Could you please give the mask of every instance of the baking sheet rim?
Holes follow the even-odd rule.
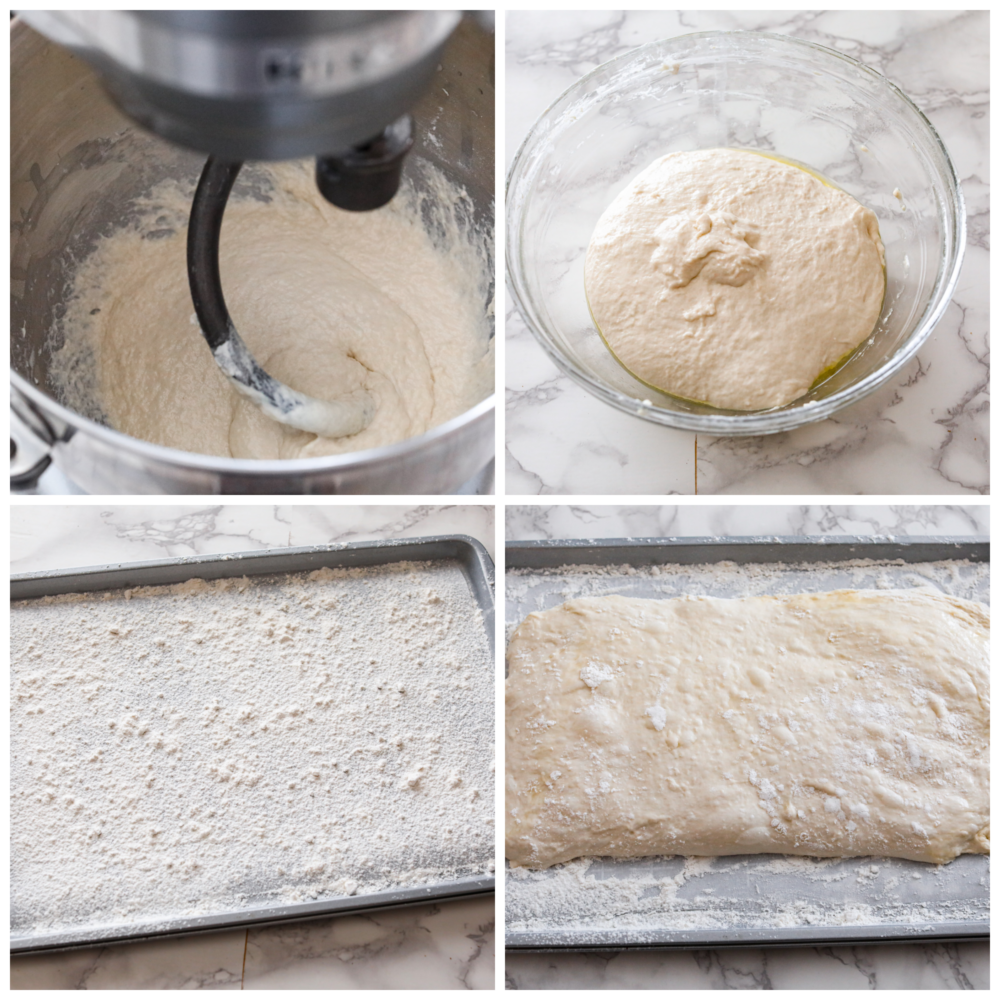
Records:
[[[646,562],[642,565],[671,562],[670,553],[689,548],[696,550],[736,548],[743,554],[758,549],[775,547],[771,558],[748,559],[749,563],[845,562],[868,557],[876,561],[929,562],[962,557],[989,563],[989,540],[974,536],[879,536],[813,535],[805,536],[673,536],[661,538],[639,537],[585,539],[507,539],[505,546],[505,569],[547,570],[592,565],[631,565],[629,558],[616,558],[613,553],[631,548],[637,553],[652,554],[660,547],[668,558]],[[773,946],[812,946],[841,943],[989,940],[989,920],[957,922],[942,932],[940,922],[923,925],[826,925],[779,928],[739,928],[723,931],[649,929],[640,933],[648,940],[623,941],[619,931],[505,931],[505,949],[515,952],[615,951],[666,948]],[[732,561],[731,555],[709,554],[699,562],[684,560],[683,565],[702,565]],[[865,555],[864,548],[897,550],[893,555]],[[816,550],[810,559],[795,558],[798,549]],[[533,565],[518,565],[518,555],[531,557]],[[932,557],[925,553],[944,549]]]
[[[96,585],[78,590],[54,590],[50,593],[94,593],[134,586],[159,586],[178,581],[102,583],[108,578],[165,574],[173,578],[183,566],[182,580],[196,578],[198,569],[207,566],[231,567],[233,571],[214,575],[213,579],[308,572],[312,567],[276,569],[271,564],[284,558],[320,560],[318,564],[341,568],[326,558],[357,553],[379,558],[351,565],[377,566],[401,562],[452,559],[462,563],[472,597],[482,612],[490,650],[495,651],[495,611],[493,561],[481,542],[467,535],[455,534],[257,550],[43,571],[11,575],[11,601],[33,599],[46,595],[37,589],[69,579],[80,583],[92,578]],[[276,905],[190,917],[181,916],[137,924],[71,929],[33,935],[10,936],[10,954],[23,954],[122,944],[152,939],[251,927],[411,905],[425,901],[494,893],[496,876],[468,876],[459,879],[305,903]],[[431,551],[451,546],[456,550],[449,554],[399,555],[400,550],[424,549]],[[15,596],[15,591],[27,589],[37,592]]]

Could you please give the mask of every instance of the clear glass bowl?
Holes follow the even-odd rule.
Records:
[[[507,282],[514,301],[525,322],[557,365],[592,394],[620,409],[659,424],[717,435],[755,435],[785,431],[825,418],[876,389],[908,362],[942,316],[957,281],[965,245],[965,207],[954,168],[934,127],[897,87],[873,70],[832,49],[784,36],[749,32],[706,32],[650,43],[604,64],[568,89],[536,122],[515,157],[507,182]],[[800,399],[780,408],[750,413],[721,410],[659,393],[632,377],[607,350],[590,317],[584,291],[584,258],[592,231],[603,210],[642,168],[665,153],[719,147],[749,148],[773,153],[815,169],[876,213],[886,253],[887,292],[877,327],[846,364]]]

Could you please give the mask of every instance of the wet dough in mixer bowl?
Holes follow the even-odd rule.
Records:
[[[411,189],[381,211],[359,214],[343,212],[326,203],[315,187],[307,163],[259,167],[272,182],[267,202],[235,192],[223,224],[220,260],[223,285],[234,323],[263,369],[308,395],[330,399],[364,385],[376,399],[378,409],[370,427],[352,437],[332,441],[277,424],[236,393],[216,366],[195,319],[188,286],[185,258],[190,191],[173,182],[158,186],[141,207],[138,222],[101,240],[76,273],[73,298],[63,325],[67,342],[55,366],[68,403],[85,412],[79,371],[91,366],[100,409],[113,427],[135,437],[189,451],[236,458],[287,459],[327,455],[390,444],[421,433],[469,408],[485,395],[492,364],[487,356],[480,277],[466,255],[442,253],[421,225],[418,199]],[[441,179],[435,194],[454,199],[461,197]]]

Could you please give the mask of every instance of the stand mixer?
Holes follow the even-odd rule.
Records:
[[[364,213],[386,204],[399,188],[404,159],[416,140],[410,113],[438,69],[444,47],[463,17],[460,12],[408,11],[55,11],[18,14],[33,29],[93,65],[111,99],[129,117],[165,140],[209,155],[195,193],[188,226],[187,265],[192,301],[204,339],[231,384],[273,420],[324,437],[352,436],[370,424],[376,403],[364,388],[332,400],[314,399],[278,381],[257,364],[229,317],[219,274],[219,241],[225,206],[244,161],[315,157],[315,183],[325,199],[341,209]],[[477,12],[477,21],[491,29],[491,12]]]

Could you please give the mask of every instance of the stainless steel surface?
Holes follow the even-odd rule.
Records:
[[[455,491],[455,495],[493,495],[495,491],[495,460],[491,460],[486,466]]]
[[[483,546],[468,535],[446,535],[404,540],[384,540],[212,556],[201,556],[128,564],[116,564],[63,571],[45,571],[11,576],[11,601],[52,595],[179,583],[194,578],[209,579],[308,572],[323,567],[377,566],[400,561],[450,560],[460,562],[471,593],[481,611],[492,658],[495,649],[494,564]],[[496,879],[477,875],[419,886],[292,905],[272,905],[179,918],[16,937],[11,938],[12,954],[55,950],[303,920],[493,892]]]
[[[11,495],[84,495],[85,491],[66,477],[63,472],[46,459],[47,464],[40,469],[41,475],[35,473],[26,477],[23,482],[11,481]],[[492,459],[486,466],[454,491],[451,495],[465,495],[492,496],[495,492],[495,464]]]
[[[32,428],[26,425],[25,419],[15,408],[10,407],[10,440],[11,444],[10,479],[12,492],[33,487],[51,465],[48,445],[42,436],[45,427]]]
[[[48,464],[37,478],[30,477],[23,482],[16,482],[12,479],[10,492],[12,496],[45,495],[58,495],[62,496],[85,495],[87,494],[66,477],[51,461],[47,460]]]
[[[277,91],[325,94],[347,91],[384,76],[443,42],[458,23],[459,12],[421,11],[192,11],[22,11],[17,14],[36,30],[58,43],[95,58],[112,58],[124,68],[158,82],[209,96],[267,96]],[[267,67],[269,49],[276,49],[297,72],[280,75]]]
[[[71,11],[20,11],[22,19],[50,39],[69,48],[98,69],[110,94],[129,116],[169,141],[231,160],[286,159],[336,152],[366,142],[406,111],[431,80],[443,46],[462,16],[454,11]]]
[[[47,426],[52,459],[67,477],[89,493],[276,494],[372,493],[437,494],[455,491],[493,457],[495,396],[491,395],[460,416],[420,436],[388,447],[331,457],[284,462],[225,459],[165,448],[124,435],[100,423],[100,413],[81,414],[61,404],[48,374],[54,345],[49,335],[68,295],[73,262],[85,255],[97,235],[125,222],[130,201],[165,177],[196,178],[202,158],[134,129],[104,95],[95,74],[80,60],[15,20],[11,30],[12,99],[11,108],[12,251],[11,270],[11,402],[28,423]],[[474,203],[476,228],[492,240],[494,209],[494,142],[493,39],[466,19],[452,36],[430,89],[413,110],[419,138],[404,173],[418,188],[422,183],[421,164],[430,164],[467,189]],[[492,284],[483,299],[484,326],[491,325]]]
[[[989,858],[968,854],[943,867],[897,859],[847,859],[825,864],[822,881],[804,880],[800,874],[766,871],[769,855],[714,859],[711,870],[678,889],[679,903],[709,917],[714,926],[683,928],[676,912],[629,925],[631,913],[590,913],[582,901],[579,923],[541,924],[506,932],[506,947],[513,950],[542,951],[765,945],[971,940],[989,937]],[[505,553],[507,634],[530,612],[556,606],[576,594],[585,567],[624,567],[622,574],[607,569],[587,584],[587,593],[618,593],[638,597],[670,597],[692,592],[733,597],[750,587],[750,577],[734,581],[732,572],[724,575],[715,564],[725,562],[751,567],[754,592],[804,592],[876,584],[887,578],[909,587],[936,564],[965,559],[972,565],[989,563],[989,542],[957,538],[814,537],[630,539],[508,542]],[[630,860],[592,859],[586,876],[604,880],[638,875],[673,876],[683,869],[684,858],[647,858]],[[537,904],[532,881],[513,880],[508,869],[506,884],[508,915],[528,912]],[[765,924],[773,902],[790,906],[800,902],[816,909],[812,920]],[[848,918],[852,907],[882,907],[888,919],[866,922]],[[893,921],[893,911],[908,911],[925,903],[926,919]],[[855,869],[874,862],[879,872],[874,878],[860,879]],[[898,898],[890,903],[875,897],[894,881]],[[671,570],[658,576],[624,571],[658,566]],[[774,577],[762,582],[760,572],[767,563],[775,567]],[[950,579],[951,588],[963,587],[961,573]],[[975,598],[989,600],[984,584]],[[743,912],[725,901],[739,900]]]

